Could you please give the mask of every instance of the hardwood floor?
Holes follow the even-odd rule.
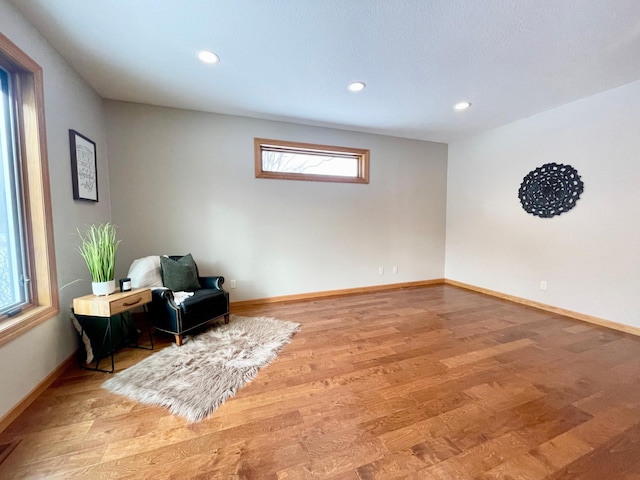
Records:
[[[99,386],[109,375],[70,368],[0,435],[0,478],[159,479],[431,479],[640,479],[640,338],[450,286],[442,285],[294,303],[244,308],[236,314],[263,315],[301,322],[304,326],[274,362],[205,421],[193,425],[170,415],[163,408],[145,406],[107,392]],[[116,355],[117,372],[149,355],[146,351],[126,349]]]

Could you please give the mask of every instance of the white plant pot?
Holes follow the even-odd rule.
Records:
[[[92,282],[92,291],[94,295],[99,296],[104,296],[108,295],[112,293],[116,290],[116,284],[115,279],[110,281],[102,282]]]

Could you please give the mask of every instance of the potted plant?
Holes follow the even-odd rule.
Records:
[[[109,295],[115,291],[115,266],[116,250],[121,240],[116,240],[116,229],[114,225],[110,223],[96,225],[89,225],[84,235],[78,230],[78,234],[82,244],[77,248],[84,259],[92,277],[92,290],[95,295]]]

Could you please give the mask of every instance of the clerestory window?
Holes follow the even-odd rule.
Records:
[[[264,178],[353,183],[369,183],[369,150],[365,149],[320,145],[258,138],[254,138],[255,160],[255,170],[257,178]]]

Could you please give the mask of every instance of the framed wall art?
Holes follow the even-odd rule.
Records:
[[[73,198],[77,200],[84,200],[98,202],[97,163],[95,142],[74,130],[69,130],[70,149],[73,190]]]

